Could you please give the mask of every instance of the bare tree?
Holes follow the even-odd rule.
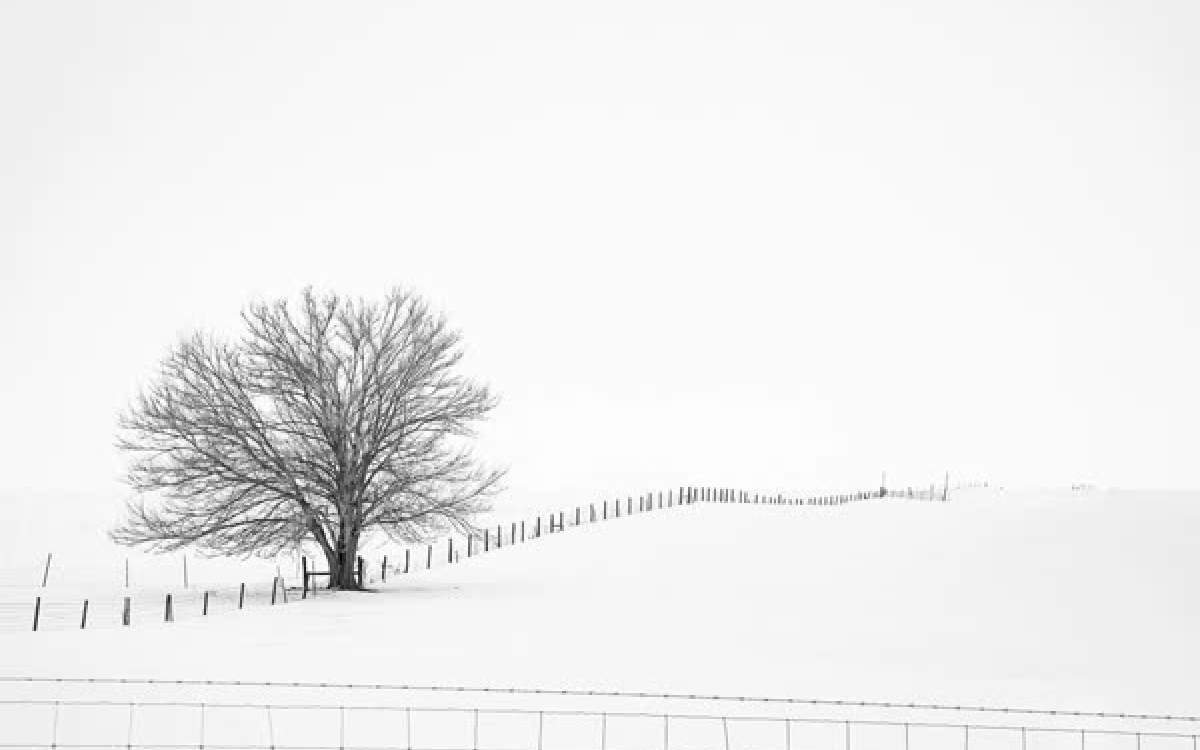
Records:
[[[252,304],[241,313],[247,333],[234,343],[197,333],[177,344],[164,359],[161,372],[121,418],[118,446],[132,456],[127,480],[140,495],[128,504],[128,518],[110,533],[117,542],[166,552],[190,545],[212,554],[272,555],[310,541],[321,549],[328,563],[331,588],[358,589],[353,564],[366,536],[379,531],[397,540],[416,542],[448,529],[470,531],[472,516],[486,510],[504,472],[482,468],[466,445],[475,425],[497,404],[489,389],[456,372],[462,355],[460,336],[416,294],[394,289],[380,305],[306,290],[294,305],[285,300]],[[147,504],[145,493],[158,495],[158,502]]]

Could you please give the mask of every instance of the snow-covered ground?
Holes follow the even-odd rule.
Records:
[[[582,527],[432,570],[395,578],[373,592],[327,595],[285,607],[264,607],[165,625],[73,631],[0,633],[0,677],[124,677],[560,688],[1072,708],[1157,713],[1200,714],[1200,598],[1194,580],[1200,569],[1200,494],[1106,491],[1014,492],[981,489],[957,492],[952,502],[868,501],[832,507],[700,504]],[[98,686],[67,687],[0,682],[2,697],[112,695]],[[235,697],[277,700],[278,692],[242,688]],[[178,688],[171,697],[196,695],[193,688]]]

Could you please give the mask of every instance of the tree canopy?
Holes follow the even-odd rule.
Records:
[[[305,290],[296,301],[255,302],[242,311],[245,333],[231,342],[203,333],[191,334],[172,348],[162,362],[161,371],[121,417],[118,445],[130,458],[128,482],[138,492],[123,523],[111,532],[117,542],[165,551],[191,546],[212,554],[272,555],[310,541],[321,549],[329,565],[331,588],[357,588],[353,564],[363,539],[377,531],[399,541],[419,541],[446,530],[470,531],[474,515],[487,510],[504,472],[484,467],[471,452],[468,439],[498,402],[487,387],[458,372],[463,352],[460,334],[416,294],[396,288],[378,303]]]

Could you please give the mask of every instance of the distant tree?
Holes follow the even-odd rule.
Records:
[[[380,304],[308,291],[294,305],[286,300],[253,303],[244,310],[245,336],[232,342],[197,333],[179,342],[164,359],[160,373],[121,417],[118,446],[131,457],[127,481],[139,494],[127,506],[127,519],[110,533],[114,541],[165,552],[190,545],[210,554],[271,556],[309,541],[321,549],[329,567],[331,588],[358,589],[354,568],[361,542],[376,531],[401,541],[416,542],[451,528],[466,532],[497,490],[504,472],[482,468],[466,445],[475,425],[497,405],[489,389],[456,372],[462,355],[460,336],[416,294],[394,289]]]

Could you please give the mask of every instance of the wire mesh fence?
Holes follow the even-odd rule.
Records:
[[[635,711],[456,705],[362,704],[310,702],[236,702],[0,699],[0,748],[192,748],[198,750],[580,750],[1196,750],[1199,727],[1194,719],[1179,719],[1176,727],[1149,726],[1130,719],[1114,726],[1115,715],[1094,715],[1108,724],[1068,722],[1054,712],[1002,721],[971,721],[962,710],[943,707],[941,711],[960,714],[942,718],[790,715],[786,713],[737,713],[690,711]]]

